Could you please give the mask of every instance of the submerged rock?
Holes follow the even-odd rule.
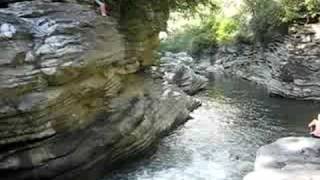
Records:
[[[303,137],[289,137],[287,138],[282,138],[271,144],[261,147],[257,153],[254,172],[247,175],[244,180],[306,180],[316,180],[320,179],[320,139]]]

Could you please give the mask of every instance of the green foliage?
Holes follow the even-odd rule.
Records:
[[[313,18],[320,14],[320,0],[281,0],[282,5],[285,11],[285,15],[283,21],[287,22],[291,22],[297,19],[308,18]]]
[[[187,31],[178,33],[168,39],[164,40],[161,41],[160,46],[160,50],[163,51],[177,52],[184,51],[189,51],[191,47],[193,35],[190,30]]]
[[[199,13],[199,7],[202,5],[207,7],[213,10],[217,8],[217,6],[213,0],[169,0],[169,5],[171,9],[172,10],[182,12],[184,12],[188,14],[192,14]]]
[[[201,53],[202,50],[214,47],[217,45],[217,41],[215,35],[215,33],[212,33],[212,21],[208,21],[207,23],[202,25],[199,29],[194,31],[195,33],[196,31],[196,35],[193,39],[191,49],[188,51],[193,54],[197,54]]]
[[[249,26],[253,33],[256,40],[265,42],[268,41],[277,28],[281,26],[283,17],[285,13],[280,3],[276,1],[270,0],[245,0],[246,8],[250,13],[252,17]]]
[[[211,28],[213,28],[213,32],[216,36],[217,41],[221,44],[226,43],[228,43],[234,40],[236,36],[239,31],[239,26],[240,24],[233,18],[219,18],[216,23],[214,27]]]
[[[308,11],[315,12],[319,11],[320,9],[320,1],[318,0],[305,0],[305,3]]]
[[[275,34],[286,32],[287,28],[287,25],[297,20],[304,20],[308,22],[311,17],[315,19],[320,16],[320,0],[243,0],[237,13],[227,16],[224,12],[229,5],[233,3],[237,3],[240,1],[232,0],[171,0],[173,4],[172,7],[180,12],[189,13],[197,13],[202,19],[201,24],[192,26],[178,33],[174,33],[174,36],[161,43],[162,50],[175,51],[173,52],[183,51],[187,51],[191,53],[197,53],[206,48],[214,47],[219,44],[223,44],[235,42],[242,42],[251,43],[257,41],[268,43]],[[206,7],[206,4],[212,4],[209,6],[215,8],[200,9],[199,7]],[[208,14],[207,9],[210,9]]]
[[[301,16],[299,12],[303,9],[304,3],[304,1],[302,0],[281,0],[281,2],[285,12],[285,17],[284,15],[283,21],[288,22],[290,22],[295,19],[300,18],[302,18],[299,16]]]
[[[178,52],[182,51],[186,51],[192,54],[196,54],[200,52],[201,50],[206,49],[207,49],[216,45],[215,39],[210,32],[210,29],[206,27],[202,26],[203,27],[197,27],[193,26],[195,27],[189,27],[187,28],[183,31],[176,34],[170,38],[165,40],[161,42],[160,46],[160,50],[165,51]]]
[[[297,21],[302,21],[309,22],[309,18],[314,18],[320,15],[320,0],[244,0],[246,5],[246,9],[251,13],[252,17],[250,24],[250,28],[254,34],[255,38],[260,41],[267,42],[270,38],[274,34],[283,27],[283,25]]]
[[[312,18],[317,17],[315,16],[320,15],[320,0],[305,0],[305,5],[308,12],[308,15]]]
[[[239,33],[240,25],[238,19],[233,18],[229,17],[225,17],[216,9],[210,9],[209,13],[206,15],[202,12],[200,13],[202,18],[200,25],[192,24],[188,27],[183,29],[177,33],[171,34],[170,38],[165,40],[161,42],[160,46],[160,50],[165,51],[177,52],[182,51],[186,51],[192,54],[198,54],[202,51],[209,48],[215,47],[219,44],[222,44],[232,42]]]

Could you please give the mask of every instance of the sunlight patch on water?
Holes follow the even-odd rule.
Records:
[[[314,114],[318,113],[320,105],[309,103],[270,98],[263,89],[244,81],[220,78],[216,80],[210,89],[197,96],[202,102],[202,106],[191,114],[193,118],[184,125],[162,140],[159,147],[154,155],[142,161],[133,164],[129,167],[106,178],[103,180],[241,180],[243,176],[252,170],[256,152],[261,146],[272,142],[281,137],[290,136],[300,136],[306,134],[305,126]]]

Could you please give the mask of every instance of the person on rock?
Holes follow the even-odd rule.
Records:
[[[108,15],[109,17],[109,7],[105,4],[107,3],[103,2],[103,0],[94,0],[97,5],[99,6],[100,12],[102,16],[107,16]]]
[[[310,122],[308,126],[309,130],[310,128],[310,134],[313,136],[311,137],[320,138],[320,114],[318,114],[318,119],[315,119]]]

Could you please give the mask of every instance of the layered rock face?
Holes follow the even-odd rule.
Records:
[[[196,66],[193,58],[186,53],[185,52],[177,53],[173,53],[167,52],[161,57],[160,61],[160,65],[159,68],[160,72],[163,72],[163,76],[169,83],[177,85],[181,89],[188,94],[192,95],[205,88],[207,88],[206,87],[208,83],[208,79],[204,76],[198,74],[194,71],[195,67]]]
[[[220,48],[212,59],[211,62],[211,66],[207,66],[208,62],[203,66],[200,65],[201,70],[208,72],[212,72],[222,70],[224,71],[264,85],[269,89],[270,93],[285,97],[306,100],[320,100],[320,86],[319,82],[320,72],[320,24],[309,24],[307,25],[297,25],[290,28],[289,36],[275,38],[273,42],[266,46],[258,45],[260,44],[252,45],[241,44],[230,46],[225,46]]]
[[[105,18],[96,14],[93,8],[84,2],[78,4],[74,2],[28,1],[8,4],[0,9],[0,176],[2,180],[37,179],[87,179],[94,179],[102,174],[106,174],[108,169],[115,163],[137,154],[146,150],[166,132],[175,126],[185,121],[189,117],[188,113],[200,104],[175,86],[165,82],[161,77],[153,78],[153,75],[143,71],[152,61],[153,48],[156,46],[158,33],[165,23],[168,9],[166,2],[146,1],[135,1],[135,6],[129,6],[129,2],[123,1],[118,5],[116,18],[109,17]]]
[[[315,138],[293,137],[289,137],[287,138],[283,138],[271,144],[264,146],[260,148],[257,154],[255,165],[255,170],[244,178],[244,180],[271,180],[269,179],[278,180],[315,180],[320,179],[320,157],[320,140]]]

